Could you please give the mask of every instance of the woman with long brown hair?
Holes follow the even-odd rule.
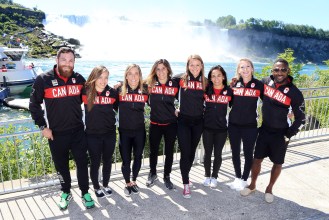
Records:
[[[150,171],[146,185],[151,187],[157,179],[157,173],[156,169],[159,147],[162,136],[164,137],[165,146],[164,150],[165,154],[164,177],[164,181],[166,188],[170,189],[170,190],[174,188],[173,184],[170,180],[170,175],[172,168],[174,146],[177,134],[177,118],[175,114],[175,107],[174,103],[178,92],[178,82],[172,80],[172,70],[170,64],[166,59],[159,59],[154,63],[146,80],[146,84],[148,85],[149,95],[148,103],[151,109],[150,116],[149,141],[150,145]]]
[[[178,141],[181,152],[180,167],[184,187],[183,192],[183,198],[191,198],[189,174],[195,157],[196,149],[202,135],[203,127],[204,98],[203,98],[205,89],[207,82],[204,73],[204,64],[202,58],[198,55],[192,55],[188,57],[186,68],[186,72],[180,75],[174,77],[177,82],[179,82],[180,87],[179,92],[179,107],[176,111],[178,118]]]
[[[112,194],[112,191],[108,184],[109,184],[112,164],[112,156],[114,152],[116,141],[116,124],[115,113],[118,109],[118,95],[115,89],[108,86],[109,70],[104,66],[98,66],[93,69],[86,82],[82,93],[82,97],[85,107],[85,118],[86,130],[88,145],[88,150],[91,162],[90,169],[90,175],[97,198],[98,197],[103,197]],[[99,177],[99,173],[98,173],[101,162],[103,162],[102,172],[103,176],[102,180],[103,182],[103,186],[101,189],[98,181]]]

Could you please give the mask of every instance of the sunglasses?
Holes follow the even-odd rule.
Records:
[[[287,68],[283,68],[279,69],[280,68],[274,68],[276,69],[272,69],[272,73],[273,72],[277,73],[281,71],[283,73],[289,72],[288,71],[288,69]]]

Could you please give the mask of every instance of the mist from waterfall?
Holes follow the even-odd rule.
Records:
[[[66,38],[75,38],[79,40],[82,46],[79,53],[84,59],[93,60],[109,60],[132,61],[138,61],[155,60],[161,58],[165,58],[171,61],[185,61],[190,54],[199,54],[205,61],[234,61],[237,59],[227,51],[229,47],[227,39],[228,35],[227,31],[213,26],[195,26],[191,25],[186,22],[160,21],[152,21],[130,20],[129,18],[121,16],[106,16],[100,15],[77,16],[73,15],[66,16],[60,15],[47,15],[45,22],[44,22],[46,30],[50,31],[57,35],[60,35]]]

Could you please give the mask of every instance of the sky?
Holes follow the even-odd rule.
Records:
[[[277,0],[273,1],[267,0],[190,0],[164,0],[160,1],[154,0],[63,0],[14,0],[14,2],[31,8],[36,7],[48,14],[79,15],[87,15],[94,14],[106,16],[124,16],[130,19],[152,21],[185,21],[189,20],[202,22],[206,19],[216,21],[218,17],[230,15],[236,18],[237,24],[241,19],[245,20],[251,17],[264,20],[272,20],[281,21],[285,24],[307,25],[312,26],[318,29],[322,28],[324,30],[329,31],[329,0],[323,0],[302,1],[298,0]]]

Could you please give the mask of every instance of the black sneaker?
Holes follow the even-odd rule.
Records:
[[[149,187],[153,186],[156,180],[158,179],[156,174],[149,173],[148,178],[148,180],[146,182],[146,186]]]
[[[96,189],[94,190],[95,192],[96,197],[101,198],[105,196],[104,192],[100,189]]]
[[[103,187],[102,190],[106,197],[107,196],[111,196],[112,194],[112,189],[111,188],[107,186],[108,187]]]
[[[131,191],[135,194],[139,194],[139,187],[136,185],[132,185],[131,187]]]
[[[124,190],[124,194],[128,197],[130,197],[132,191],[131,186],[126,186]]]
[[[170,179],[169,175],[168,177],[166,177],[162,180],[164,180],[164,183],[167,189],[171,190],[174,189],[174,185],[173,184],[170,180]]]

